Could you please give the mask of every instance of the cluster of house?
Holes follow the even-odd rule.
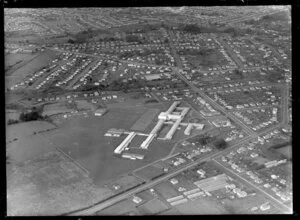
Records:
[[[262,170],[262,173],[260,170],[254,171],[249,168],[249,161],[245,161],[240,159],[238,155],[243,153],[249,154],[250,158],[254,160],[259,156],[261,151],[259,147],[258,148],[258,143],[263,144],[264,142],[264,138],[259,138],[255,141],[251,141],[244,146],[238,148],[234,151],[232,151],[225,156],[220,157],[222,161],[226,164],[235,172],[241,173],[244,177],[257,184],[261,185],[263,188],[268,189],[279,197],[284,201],[288,201],[290,198],[285,191],[285,187],[282,186],[287,184],[286,179],[282,176],[283,172],[279,175],[275,175],[277,166],[287,163],[287,159],[278,159],[268,160],[263,164],[266,169]],[[281,169],[278,169],[279,174]]]

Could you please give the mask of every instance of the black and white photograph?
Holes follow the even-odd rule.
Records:
[[[223,215],[248,215],[293,214],[292,117],[292,21],[291,17],[292,5],[245,5],[185,6],[183,1],[181,6],[73,7],[4,7],[4,62],[6,185],[6,216],[70,216]]]

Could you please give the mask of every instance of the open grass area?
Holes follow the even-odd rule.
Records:
[[[40,135],[33,135],[31,136],[23,137],[6,145],[6,150],[9,157],[12,162],[17,163],[22,163],[28,160],[31,160],[38,156],[42,154],[53,150],[54,146],[46,140]]]
[[[164,173],[163,169],[160,169],[156,167],[149,165],[151,166],[148,166],[134,173],[137,175],[143,178],[144,179],[150,180],[158,176],[159,176]]]
[[[5,84],[6,88],[10,87],[15,84],[19,82],[29,74],[33,73],[37,71],[45,66],[56,56],[56,52],[50,51],[45,51],[30,62],[26,64],[10,74],[10,75],[6,77],[5,82]]]
[[[134,202],[128,199],[125,199],[105,209],[100,211],[101,212],[97,212],[97,215],[122,215],[130,211],[132,211],[136,209],[135,207],[136,205]]]
[[[227,214],[227,212],[223,207],[216,203],[213,199],[209,198],[202,198],[200,199],[192,201],[190,199],[188,202],[179,204],[175,206],[178,211],[183,215],[190,215],[209,214],[215,214],[213,215],[222,214]]]
[[[128,130],[144,112],[145,108],[110,108],[108,113],[99,118],[92,115],[85,117],[78,117],[68,120],[59,128],[55,131],[45,134],[45,138],[58,147],[71,157],[82,166],[89,171],[91,177],[97,184],[101,184],[120,175],[130,172],[138,168],[163,157],[167,155],[172,147],[171,143],[154,140],[149,147],[144,160],[134,161],[118,157],[113,154],[114,149],[121,143],[125,136],[117,138],[115,137],[105,137],[104,134],[111,128],[121,128]]]
[[[34,58],[38,54],[24,53],[15,53],[13,54],[6,54],[5,57],[5,67],[8,71],[7,71],[8,73],[12,71],[9,71],[12,68],[18,68],[16,67],[20,66]]]
[[[279,209],[278,211],[272,204],[270,204],[271,208],[269,210],[263,211],[259,209],[255,211],[250,210],[254,207],[258,207],[264,203],[268,202],[268,200],[264,198],[265,197],[258,195],[254,195],[256,196],[248,196],[244,198],[236,199],[224,199],[222,203],[225,208],[229,213],[227,214],[275,214],[279,213]]]
[[[166,199],[172,198],[176,196],[177,196],[181,195],[175,190],[171,184],[172,183],[167,182],[163,182],[159,184],[154,187],[154,189]]]
[[[147,109],[145,113],[135,122],[131,128],[131,130],[138,131],[144,131],[151,123],[155,118],[160,111],[159,109],[154,109],[150,108],[152,109]]]
[[[48,130],[53,129],[56,127],[52,124],[48,122],[44,121],[29,121],[31,122],[26,122],[10,125],[6,127],[6,141],[9,141],[16,138],[18,139],[24,137],[32,135],[32,134]]]
[[[167,205],[160,200],[156,198],[152,200],[140,206],[139,205],[139,210],[142,210],[142,212],[148,214],[152,215],[155,214],[168,210],[170,208]]]
[[[57,151],[51,151],[53,152],[46,153],[32,160],[27,162],[21,166],[13,166],[11,175],[7,176],[7,214],[10,216],[16,216],[20,215],[24,216],[49,215],[57,215],[91,205],[102,199],[106,198],[112,194],[112,193],[109,189],[96,187],[89,178],[87,178],[81,170]]]

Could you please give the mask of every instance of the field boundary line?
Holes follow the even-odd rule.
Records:
[[[55,147],[55,149],[57,149],[61,154],[67,158],[78,167],[86,173],[87,173],[88,177],[89,175],[89,171],[87,170],[78,163],[72,158],[67,154],[60,149],[59,147]]]

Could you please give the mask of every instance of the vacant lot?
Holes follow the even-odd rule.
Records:
[[[97,215],[121,215],[127,213],[127,212],[135,210],[136,208],[135,209],[136,204],[132,201],[128,199],[125,199],[105,209],[100,211],[101,212],[97,212]]]
[[[142,183],[143,181],[134,176],[130,175],[126,175],[124,176],[117,178],[119,179],[114,179],[110,181],[105,184],[106,185],[111,188],[111,189],[115,191],[116,190],[111,187],[114,185],[118,185],[120,186],[120,190],[119,188],[118,192],[126,190],[138,185]]]
[[[67,103],[65,102],[58,102],[56,103],[46,104],[43,109],[43,113],[42,114],[43,116],[46,115],[50,116],[53,115],[67,113],[75,110],[71,108],[67,105]]]
[[[276,150],[281,153],[285,156],[290,159],[291,157],[292,159],[292,146],[290,145],[285,147],[283,147]]]
[[[143,191],[142,191],[136,194],[136,196],[140,197],[142,200],[147,202],[148,201],[152,200],[154,198],[153,194],[151,194],[149,190],[145,190]]]
[[[132,171],[151,162],[167,155],[172,147],[172,144],[154,140],[151,144],[144,160],[134,161],[117,157],[113,153],[114,149],[121,143],[125,136],[119,137],[105,137],[104,134],[111,128],[123,128],[126,130],[131,127],[134,122],[144,113],[144,108],[111,108],[106,114],[101,117],[96,117],[92,115],[88,117],[79,117],[73,118],[65,122],[62,127],[52,132],[48,132],[45,136],[52,143],[56,146],[59,147],[90,172],[90,176],[97,184],[101,184],[111,179],[115,179],[118,176]]]
[[[80,169],[68,160],[63,157],[59,152],[53,151],[26,162],[23,166],[15,166],[12,170],[12,174],[7,177],[7,214],[10,216],[16,216],[20,215],[24,216],[49,215],[57,215],[91,205],[102,199],[106,198],[113,194],[109,189],[96,187],[92,182],[90,178],[89,180]]]
[[[166,199],[172,198],[173,197],[181,195],[172,187],[171,183],[167,182],[163,182],[163,183],[158,184],[155,188],[158,192],[159,193]]]
[[[177,205],[176,208],[181,214],[186,215],[213,214],[227,214],[227,211],[213,200],[209,198],[203,198],[196,200],[192,201],[188,201],[188,202]]]
[[[230,213],[227,214],[275,214],[279,213],[279,209],[278,211],[274,206],[270,204],[271,208],[269,210],[263,211],[259,209],[255,211],[250,210],[254,207],[258,207],[264,203],[268,202],[268,200],[264,198],[265,197],[258,195],[254,195],[256,196],[249,196],[245,198],[230,200],[232,199],[227,199],[223,200],[224,205],[225,209]]]
[[[144,179],[150,180],[158,176],[159,176],[164,173],[163,169],[158,168],[150,165],[151,166],[148,166],[144,168],[143,169],[136,172],[134,173],[137,175],[143,178]]]
[[[151,214],[151,215],[165,211],[169,208],[168,207],[165,203],[160,200],[156,198],[152,200],[140,206],[139,205],[139,210],[142,210],[142,213]]]

